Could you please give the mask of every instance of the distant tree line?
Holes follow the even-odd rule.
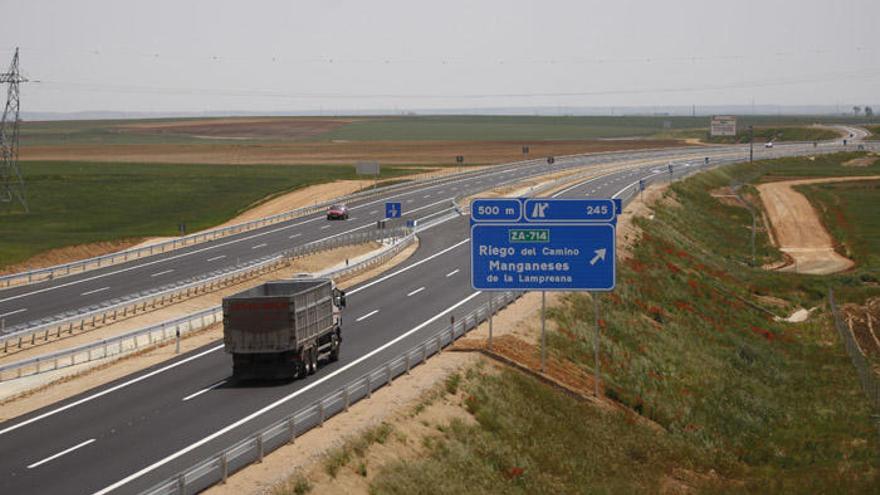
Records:
[[[864,110],[864,116],[869,118],[873,117],[874,113],[871,106],[865,106],[863,110],[861,106],[853,106],[852,110],[855,116],[859,116]]]

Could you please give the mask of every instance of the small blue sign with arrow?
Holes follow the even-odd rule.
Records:
[[[402,204],[399,202],[385,202],[385,218],[397,218],[401,217],[402,213]]]

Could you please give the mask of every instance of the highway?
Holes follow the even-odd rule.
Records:
[[[413,256],[384,275],[350,289],[344,318],[341,360],[322,367],[317,374],[293,382],[265,384],[238,384],[230,381],[231,361],[218,342],[0,425],[0,493],[136,493],[301,408],[440,330],[452,316],[463,315],[485,301],[486,295],[470,288],[468,217],[459,217],[420,233],[420,247]],[[168,276],[188,276],[210,270],[210,257],[243,257],[261,248],[253,247],[264,242],[266,251],[290,245],[293,235],[299,243],[354,229],[371,227],[382,214],[384,197],[353,204],[351,221],[327,223],[321,216],[309,217],[167,254],[75,277],[0,292],[0,313],[26,306],[28,315],[52,314],[71,304],[93,304],[114,294],[140,290],[158,282],[148,275],[172,269]],[[741,161],[747,157],[747,146],[626,153],[612,156],[576,157],[558,160],[553,169],[649,159],[656,161],[581,182],[560,192],[565,197],[612,197],[642,178],[666,175],[665,161],[674,161],[676,176],[702,168],[702,156],[711,156],[710,167],[735,158]],[[501,168],[464,181],[435,185],[398,194],[410,212],[422,217],[436,211],[455,196],[491,187],[495,184],[548,171],[546,162]],[[797,154],[815,151],[812,146],[800,144],[759,151],[755,156]],[[78,299],[99,286],[110,286],[94,299]]]
[[[14,332],[17,325],[32,324],[47,318],[90,307],[95,308],[105,301],[167,286],[276,253],[292,247],[346,233],[375,228],[376,222],[384,217],[384,201],[400,201],[407,218],[424,218],[450,207],[452,199],[532,176],[592,165],[651,159],[662,161],[685,153],[694,160],[738,152],[743,148],[727,147],[702,150],[667,150],[591,156],[558,159],[552,166],[541,160],[534,160],[526,164],[504,166],[464,179],[451,178],[438,184],[416,187],[402,192],[378,194],[376,198],[357,201],[350,205],[351,216],[348,221],[327,221],[323,214],[316,214],[153,256],[57,279],[0,291],[0,318],[4,319],[7,333]]]

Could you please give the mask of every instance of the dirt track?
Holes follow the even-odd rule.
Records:
[[[793,186],[812,184],[868,180],[878,180],[880,176],[867,176],[863,177],[840,177],[817,179],[808,179],[777,182],[758,185],[757,188],[771,223],[775,239],[782,251],[792,258],[793,262],[779,270],[821,275],[839,272],[852,267],[854,263],[835,251],[833,240],[821,222],[818,214],[806,198],[794,190]]]

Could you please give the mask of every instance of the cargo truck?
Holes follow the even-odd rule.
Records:
[[[316,373],[319,361],[338,361],[341,342],[341,310],[345,305],[345,293],[336,288],[332,280],[325,278],[300,278],[291,280],[270,281],[223,299],[224,348],[233,357],[233,379],[289,379]]]

